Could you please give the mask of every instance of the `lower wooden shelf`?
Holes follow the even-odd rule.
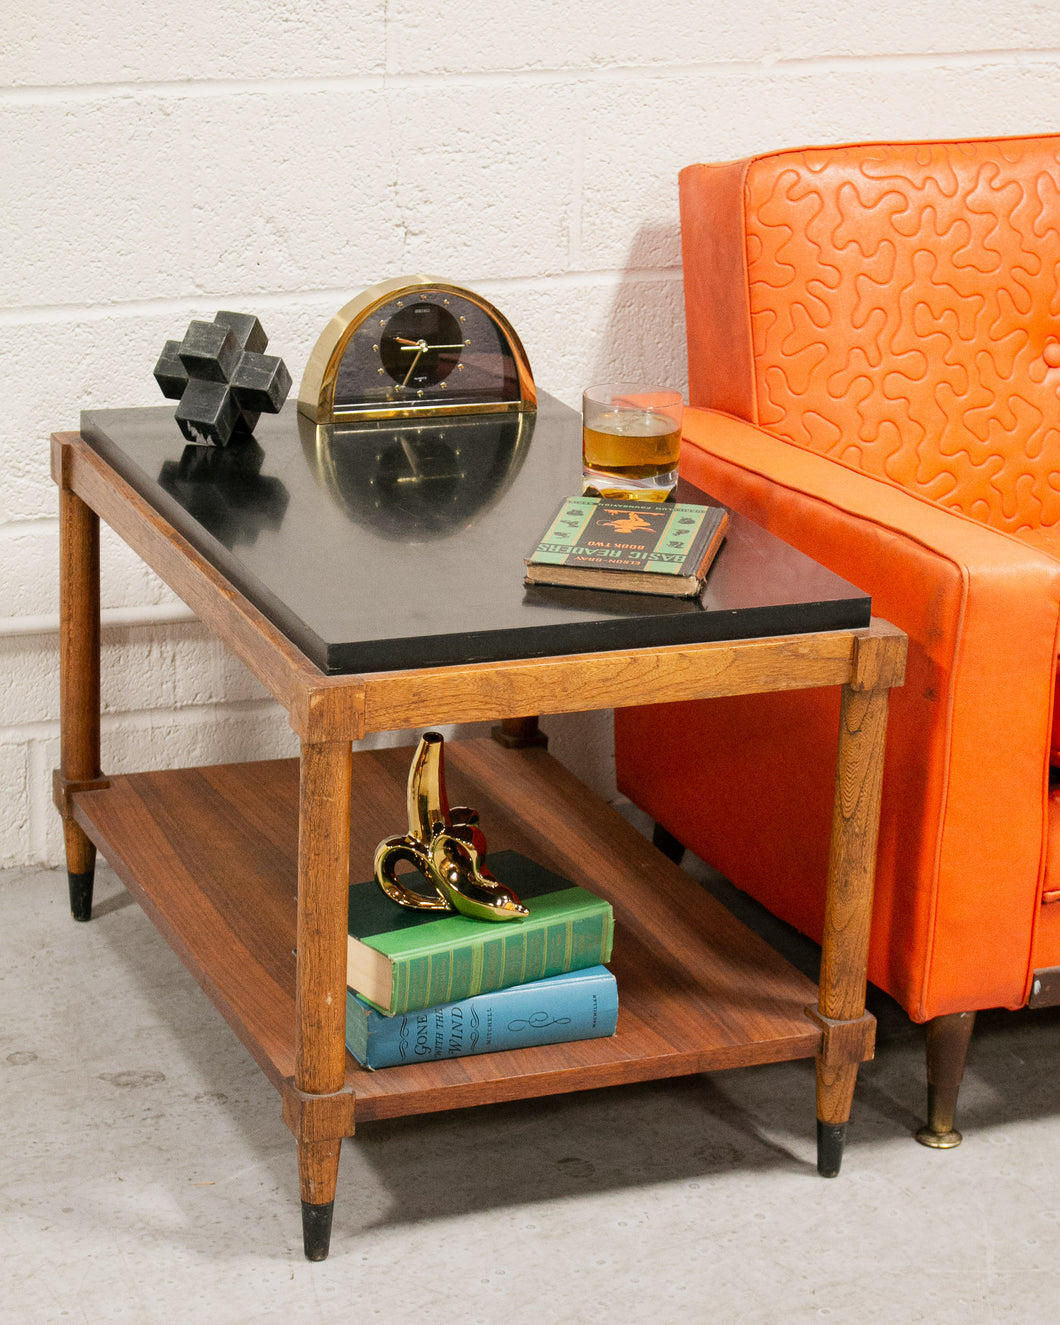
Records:
[[[477,807],[491,849],[513,848],[611,900],[617,916],[612,968],[619,986],[619,1028],[616,1037],[367,1072],[347,1055],[347,1083],[354,1092],[356,1122],[815,1055],[821,1035],[803,1011],[817,1000],[816,988],[541,749],[506,750],[490,740],[446,743],[446,774],[451,801]],[[277,1087],[294,1073],[296,876],[299,775],[297,759],[114,776],[107,788],[77,794],[74,815]],[[351,882],[370,878],[377,840],[404,828],[409,748],[358,753],[353,758]]]

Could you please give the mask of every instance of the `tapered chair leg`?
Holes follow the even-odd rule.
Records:
[[[936,1017],[927,1024],[926,1053],[928,1088],[928,1123],[917,1131],[916,1138],[920,1143],[931,1148],[948,1149],[961,1145],[962,1134],[954,1125],[958,1095],[964,1073],[968,1050],[976,1015],[974,1011]]]

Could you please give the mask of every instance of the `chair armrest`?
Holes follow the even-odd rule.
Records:
[[[974,951],[984,977],[976,1006],[1019,1006],[1029,985],[1031,941],[1044,879],[1047,826],[1048,756],[1060,616],[1060,560],[896,486],[801,448],[746,422],[711,411],[687,410],[680,472],[689,480],[873,595],[873,612],[903,629],[910,637],[906,685],[892,695],[880,847],[878,924],[906,925],[916,913],[924,966],[923,989],[899,995],[914,1015],[970,1007],[960,986]]]

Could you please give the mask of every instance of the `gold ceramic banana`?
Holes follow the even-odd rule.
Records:
[[[424,843],[410,835],[390,837],[381,842],[376,849],[374,868],[376,881],[387,896],[399,904],[411,909],[425,909],[448,911],[453,909],[446,897],[437,887],[433,895],[427,895],[409,888],[401,882],[396,873],[396,866],[403,861],[409,863],[427,879],[432,882],[432,865],[429,851]]]
[[[524,919],[529,913],[518,898],[491,875],[480,862],[477,850],[451,834],[442,832],[432,840],[430,853],[432,868],[431,878],[456,911],[477,919],[497,921]]]
[[[478,919],[502,921],[523,919],[529,914],[518,898],[491,875],[482,860],[487,848],[475,811],[465,807],[450,808],[446,797],[443,756],[444,738],[437,732],[428,732],[422,737],[412,763],[407,786],[408,833],[382,840],[375,852],[375,879],[389,898],[409,909],[454,910]],[[396,866],[403,861],[412,865],[434,890],[432,896],[410,888],[397,877]]]

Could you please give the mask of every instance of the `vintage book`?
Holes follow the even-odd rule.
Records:
[[[494,876],[511,888],[531,911],[527,919],[501,923],[477,920],[460,914],[404,909],[386,897],[374,880],[350,886],[346,984],[383,1013],[396,1014],[429,1007],[603,963],[610,959],[613,937],[613,913],[609,903],[512,850],[490,853],[487,863]]]
[[[583,496],[566,498],[541,540],[526,559],[526,583],[576,586],[685,597],[696,596],[725,535],[729,520],[725,508],[684,503],[660,503]]]
[[[351,991],[347,993],[346,1043],[349,1050],[361,1064],[371,1069],[541,1045],[612,1036],[616,1030],[618,1010],[617,984],[613,976],[603,965],[596,966],[404,1014],[385,1016]]]

